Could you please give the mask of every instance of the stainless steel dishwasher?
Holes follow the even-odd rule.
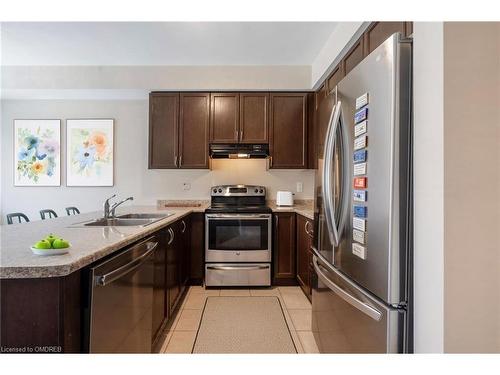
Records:
[[[154,269],[154,252],[158,244],[158,239],[153,236],[130,247],[91,268],[89,275],[90,293],[89,298],[90,306],[88,320],[89,328],[88,347],[89,353],[151,353],[152,335],[153,281]]]

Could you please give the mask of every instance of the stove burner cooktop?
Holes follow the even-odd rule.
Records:
[[[271,209],[266,204],[266,190],[264,186],[246,185],[221,185],[211,187],[211,206],[204,211],[210,213],[272,213]]]

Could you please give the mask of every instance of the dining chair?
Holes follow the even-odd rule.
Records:
[[[68,216],[73,215],[80,214],[80,212],[78,208],[73,206],[69,207],[66,207],[65,209],[67,213]]]
[[[45,220],[47,218],[56,218],[58,217],[55,211],[51,209],[43,209],[39,211],[40,215],[42,220]]]
[[[20,224],[24,220],[25,222],[29,222],[30,221],[28,217],[24,214],[19,212],[15,213],[10,213],[6,215],[8,224],[14,224],[13,219],[17,219],[17,220]]]

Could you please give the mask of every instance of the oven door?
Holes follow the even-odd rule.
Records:
[[[206,214],[206,239],[205,237],[206,249],[205,260],[208,262],[271,262],[271,214]]]

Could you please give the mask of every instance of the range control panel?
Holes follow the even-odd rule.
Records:
[[[266,188],[262,186],[246,185],[221,185],[219,186],[213,186],[211,189],[211,196],[266,196]]]

